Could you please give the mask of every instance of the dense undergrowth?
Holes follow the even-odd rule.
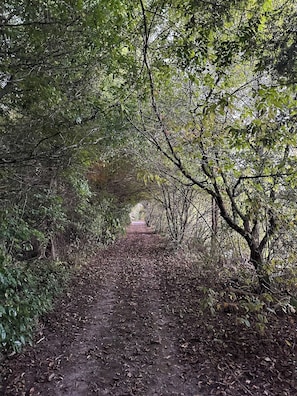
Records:
[[[0,266],[0,314],[1,318],[0,329],[1,344],[0,347],[2,351],[20,351],[21,347],[31,340],[32,334],[37,324],[38,317],[47,311],[52,307],[54,297],[58,295],[66,284],[71,272],[70,267],[65,263],[49,260],[25,262],[11,264],[2,254]]]
[[[171,247],[175,250],[177,255],[182,254],[181,262],[188,260],[195,280],[199,280],[199,286],[195,285],[199,302],[196,308],[201,310],[202,314],[216,318],[226,314],[237,327],[253,331],[258,335],[264,335],[277,318],[282,317],[295,321],[297,309],[297,285],[296,256],[292,241],[292,234],[283,232],[282,238],[273,241],[273,247],[265,264],[265,269],[270,282],[264,290],[259,286],[260,280],[257,271],[250,261],[248,248],[242,239],[219,220],[214,229],[212,207],[205,200],[197,199],[189,205],[188,209],[184,210],[183,200],[178,196],[175,202],[172,197],[171,201],[174,210],[170,212],[165,204],[160,205],[161,199],[154,202],[147,203],[147,221],[159,232],[167,238]],[[189,284],[185,284],[185,290],[190,286],[192,281],[188,280]],[[179,210],[182,205],[183,211]],[[172,232],[173,228],[176,232]]]

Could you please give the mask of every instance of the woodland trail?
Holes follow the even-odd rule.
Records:
[[[201,301],[205,300],[205,289],[220,287],[220,280],[213,268],[202,261],[197,262],[183,253],[170,250],[165,240],[151,232],[142,222],[131,224],[126,235],[111,246],[102,250],[89,262],[85,263],[69,285],[67,291],[57,302],[54,310],[42,319],[39,330],[32,346],[27,346],[21,354],[9,358],[0,367],[0,375],[2,379],[1,396],[163,396],[297,396],[297,344],[296,317],[273,315],[263,334],[259,334],[254,326],[246,327],[236,321],[242,312],[217,310],[212,316],[207,309],[201,309]]]
[[[134,222],[129,228],[126,237],[104,251],[91,264],[90,271],[92,275],[89,280],[81,279],[81,288],[68,298],[60,309],[64,311],[64,316],[57,312],[49,316],[47,325],[37,343],[37,350],[33,350],[30,359],[26,358],[18,369],[19,374],[6,390],[6,395],[54,395],[59,396],[116,395],[169,395],[198,395],[198,381],[190,367],[182,362],[177,350],[178,336],[176,330],[177,324],[168,316],[166,302],[160,290],[160,278],[158,273],[162,260],[166,255],[162,240],[151,232],[143,222]]]

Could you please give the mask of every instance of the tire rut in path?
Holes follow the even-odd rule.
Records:
[[[102,285],[85,314],[84,324],[68,346],[64,348],[63,357],[51,381],[32,385],[30,395],[82,396],[101,395],[123,396],[127,395],[136,396],[198,396],[199,388],[195,374],[180,359],[177,348],[179,336],[173,317],[167,311],[166,296],[161,294],[159,269],[166,255],[162,239],[150,232],[142,222],[130,226],[127,236],[106,251],[98,264],[98,271],[104,271]]]
[[[105,275],[105,283],[96,298],[96,303],[90,309],[86,315],[85,324],[80,333],[76,335],[74,342],[69,346],[64,364],[61,368],[60,372],[56,373],[56,377],[61,379],[49,386],[46,390],[41,392],[42,395],[53,395],[60,396],[64,395],[79,396],[83,396],[96,393],[101,394],[96,391],[99,390],[97,382],[100,381],[102,390],[104,391],[105,381],[108,381],[110,374],[108,365],[101,367],[102,356],[107,353],[107,347],[114,343],[113,336],[110,326],[109,319],[113,312],[115,301],[115,283],[114,285],[115,273],[109,273]],[[98,370],[100,367],[100,372],[98,377]]]

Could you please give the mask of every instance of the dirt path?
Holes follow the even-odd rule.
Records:
[[[97,256],[84,266],[69,286],[65,295],[58,301],[55,309],[44,318],[32,347],[27,347],[20,355],[10,357],[0,368],[3,386],[0,380],[0,396],[90,396],[94,395],[133,396],[297,396],[297,347],[296,316],[270,315],[264,334],[259,334],[254,325],[248,328],[237,321],[242,313],[218,310],[211,316],[208,310],[201,309],[201,302],[205,297],[204,287],[213,289],[219,281],[213,268],[202,262],[197,263],[183,254],[170,251],[162,238],[152,233],[142,222],[131,225],[126,236],[106,249],[99,251]]]
[[[37,395],[76,396],[99,395],[145,395],[149,396],[174,395],[198,395],[198,385],[196,377],[189,367],[182,362],[177,350],[177,341],[176,325],[166,313],[166,302],[160,290],[160,279],[158,273],[162,260],[167,255],[161,239],[150,232],[143,222],[137,222],[130,226],[127,236],[112,247],[102,252],[102,256],[93,261],[90,271],[92,275],[89,279],[81,279],[81,290],[74,289],[76,295],[70,295],[59,309],[65,313],[64,318],[59,317],[59,311],[48,317],[48,324],[37,343],[36,349],[23,354],[23,361],[18,361],[17,371],[21,374],[6,389],[6,395]],[[93,288],[89,288],[88,281],[93,281]]]

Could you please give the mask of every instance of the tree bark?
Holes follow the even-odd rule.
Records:
[[[257,246],[250,246],[250,261],[253,265],[256,271],[258,278],[260,288],[260,292],[264,292],[269,290],[270,288],[270,280],[269,276],[265,270],[264,267],[264,262],[262,253]]]
[[[218,223],[219,213],[219,209],[217,205],[216,201],[214,197],[212,197],[211,202],[212,209],[211,207],[212,213],[211,211],[212,217],[212,226],[211,245],[211,249],[212,251],[216,251],[217,243]]]

